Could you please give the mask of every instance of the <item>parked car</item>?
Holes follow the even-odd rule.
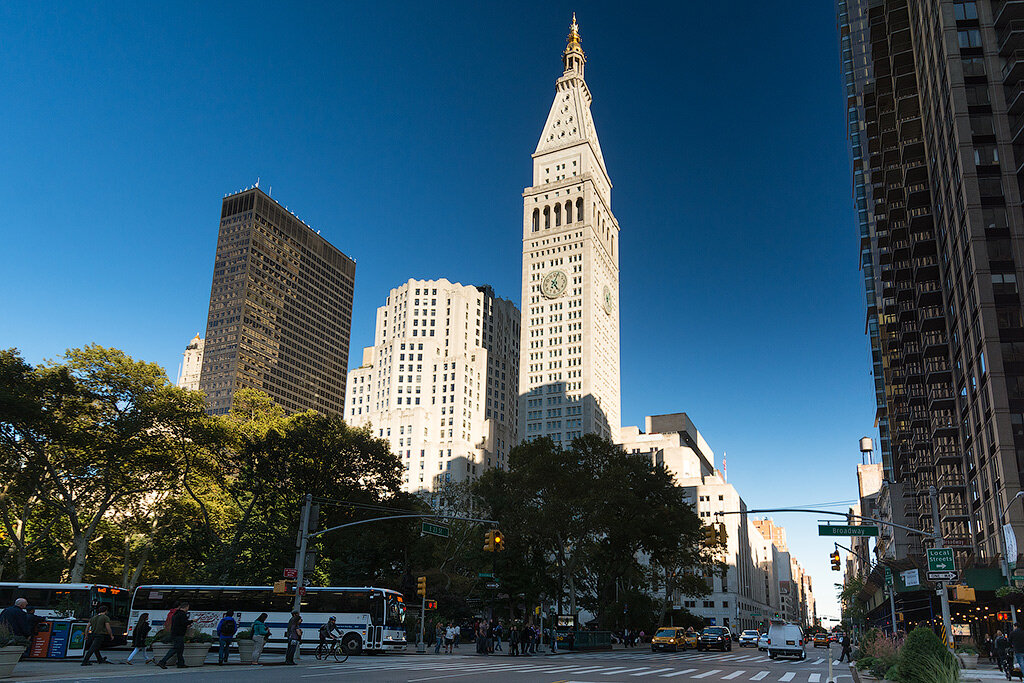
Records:
[[[761,633],[759,636],[757,646],[759,651],[767,651],[768,647],[768,637],[767,633]]]
[[[661,627],[654,635],[651,640],[651,652],[664,651],[669,651],[673,652],[687,650],[687,645],[685,629],[674,627]]]
[[[759,635],[758,630],[743,630],[738,639],[738,644],[740,647],[751,646],[757,646]]]
[[[806,659],[806,653],[804,649],[804,637],[801,629],[798,624],[779,621],[772,621],[768,633],[768,652],[771,660],[781,656],[788,657],[795,657],[801,660]]]
[[[728,629],[723,627],[706,627],[699,636],[697,646],[697,651],[706,651],[712,649],[717,649],[723,651],[731,651],[732,640],[731,635]]]

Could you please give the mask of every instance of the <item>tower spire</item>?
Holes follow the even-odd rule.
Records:
[[[581,39],[575,13],[573,11],[572,20],[570,27],[570,32],[567,37],[567,44],[563,54],[563,62],[566,74],[573,72],[583,77],[583,67],[586,60],[581,44]]]

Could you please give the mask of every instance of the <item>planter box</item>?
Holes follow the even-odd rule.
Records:
[[[184,650],[185,665],[190,667],[203,665],[212,645],[211,643],[185,643]],[[152,647],[155,658],[159,661],[163,658],[170,649],[170,645],[165,643],[155,642]],[[172,665],[178,665],[175,658]]]
[[[0,678],[5,678],[11,676],[16,665],[22,656],[26,651],[26,646],[14,645],[0,648]]]
[[[239,658],[242,664],[253,664],[253,654],[255,645],[255,641],[251,639],[237,639],[235,642],[238,648]]]

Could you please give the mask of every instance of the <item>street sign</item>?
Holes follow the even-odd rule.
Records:
[[[956,581],[958,578],[958,572],[954,571],[927,571],[927,577],[929,581]]]
[[[885,582],[886,586],[893,586],[893,576],[890,568],[886,567],[885,570]]]
[[[479,578],[494,578],[494,574],[490,572],[481,572],[477,574]]]
[[[498,582],[494,581],[486,583],[486,587],[489,589],[497,589],[499,586]]]
[[[283,577],[286,579],[297,579],[297,568],[285,568],[283,571]]]
[[[421,530],[423,534],[428,534],[446,538],[450,537],[450,529],[447,527],[429,522],[422,522]]]
[[[929,572],[947,572],[955,570],[954,550],[950,548],[931,548],[926,550],[928,569]]]
[[[306,588],[304,587],[298,587],[296,590],[297,594],[301,596],[306,594]]]
[[[819,525],[818,530],[819,536],[845,536],[866,537],[870,536],[877,537],[879,534],[879,527],[870,525],[829,525]]]

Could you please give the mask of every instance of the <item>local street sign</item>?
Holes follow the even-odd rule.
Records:
[[[958,572],[954,571],[927,571],[927,577],[929,581],[956,581],[958,578]]]
[[[283,577],[286,579],[297,579],[297,569],[293,568],[285,568],[283,571]]]
[[[489,572],[481,572],[477,574],[479,578],[494,578],[494,574]]]
[[[421,530],[423,534],[428,534],[446,538],[450,537],[450,529],[447,527],[423,521],[422,523]]]
[[[878,526],[866,525],[819,525],[819,536],[855,536],[859,537],[878,536],[879,532]]]
[[[884,575],[885,581],[886,586],[893,586],[893,576],[890,568],[886,566]]]
[[[929,572],[953,571],[955,567],[954,553],[952,548],[932,548],[926,550],[928,567]]]

